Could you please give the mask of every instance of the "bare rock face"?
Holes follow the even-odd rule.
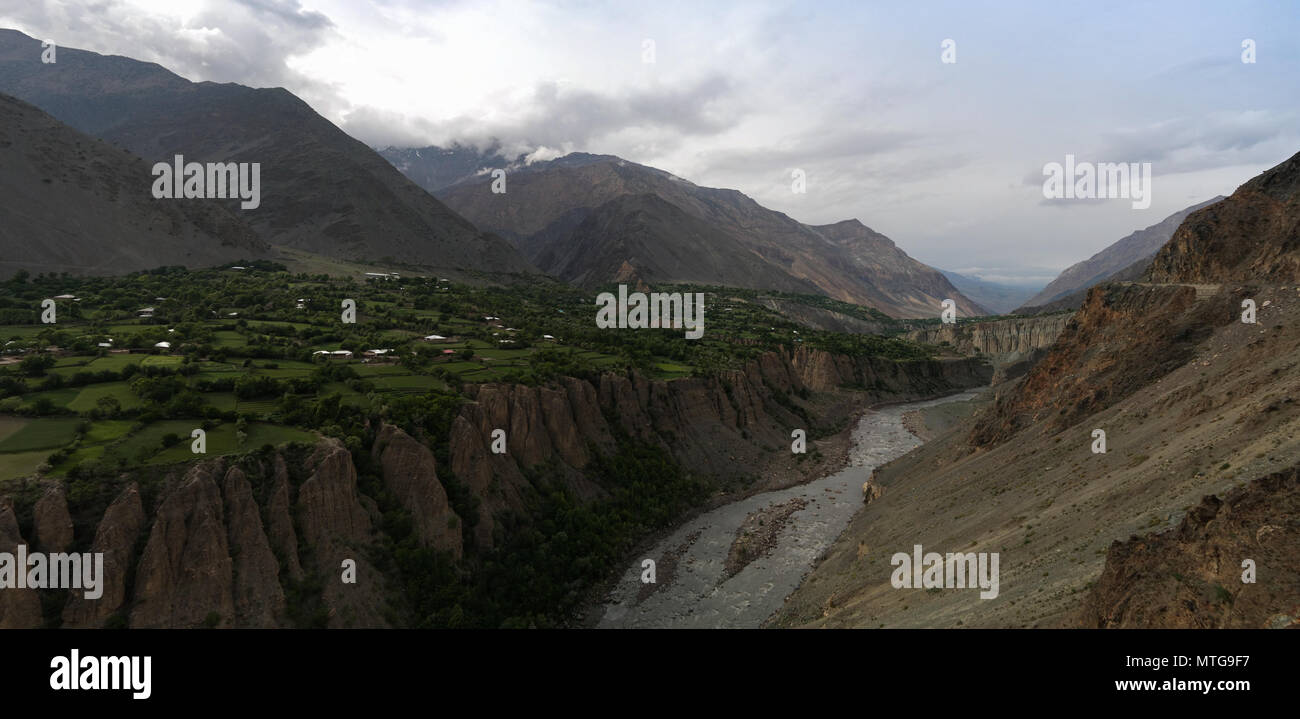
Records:
[[[1023,428],[1040,421],[1058,431],[1104,408],[1183,365],[1194,353],[1198,343],[1216,327],[1231,321],[1237,301],[1225,293],[1198,300],[1195,288],[1185,285],[1109,285],[1093,287],[1080,311],[1074,315],[1044,358],[1032,367],[1016,387],[998,393],[991,411],[981,414],[970,435],[971,446],[990,447],[1005,441]]]
[[[1064,330],[1073,315],[1065,313],[1033,317],[958,324],[944,324],[910,332],[907,337],[915,341],[935,345],[946,343],[962,354],[978,353],[991,358],[998,365],[1017,362],[1035,351],[1051,347]]]
[[[373,451],[381,466],[385,483],[411,515],[416,533],[421,545],[449,552],[458,559],[462,556],[461,520],[451,508],[445,491],[436,474],[435,458],[429,449],[395,426],[385,424],[377,435]]]
[[[34,511],[34,532],[36,536],[36,548],[43,553],[61,553],[73,544],[73,523],[68,510],[65,492],[61,483],[53,483],[37,502]]]
[[[290,511],[292,504],[290,495],[291,491],[287,466],[283,457],[277,454],[274,461],[273,483],[266,509],[268,539],[273,550],[284,558],[289,579],[298,580],[304,575],[300,562],[297,536]]]
[[[63,627],[68,628],[97,628],[122,607],[126,599],[126,580],[127,568],[134,558],[133,553],[139,535],[147,522],[137,485],[131,482],[107,508],[98,526],[90,551],[104,555],[103,595],[97,600],[86,600],[81,592],[71,592],[63,613]]]
[[[329,627],[334,628],[362,628],[387,626],[382,613],[383,577],[365,557],[365,546],[372,542],[372,522],[358,495],[356,471],[348,451],[339,440],[332,439],[320,444],[305,462],[312,474],[298,489],[298,510],[302,516],[303,539],[311,545],[317,569],[324,580],[323,600],[329,608]],[[343,583],[344,560],[355,562],[356,583]]]
[[[220,459],[194,465],[168,494],[160,506],[147,544],[137,569],[134,604],[130,618],[131,628],[190,628],[211,625],[214,612],[219,626],[231,626],[235,616],[233,589],[234,572],[227,537],[222,499],[218,484],[224,464]]]
[[[1102,574],[1087,597],[1074,625],[1095,628],[1300,628],[1300,566],[1300,520],[1300,468],[1294,467],[1262,478],[1220,497],[1208,496],[1173,529],[1111,544]],[[1250,560],[1255,566],[1254,582],[1243,582],[1244,560]]]
[[[594,443],[600,451],[612,451],[614,443],[610,428],[603,415],[599,402],[597,388],[590,383],[576,378],[567,377],[562,379],[578,434],[584,442]]]
[[[1300,279],[1300,157],[1300,152],[1279,165],[1257,176],[1241,186],[1228,198],[1190,214],[1157,254],[1148,271],[1147,280],[1156,283],[1289,283]]]
[[[232,467],[226,474],[223,485],[225,499],[229,544],[234,563],[233,595],[235,610],[235,625],[243,627],[273,627],[283,624],[285,597],[279,578],[279,565],[264,531],[257,504],[253,498],[252,489],[243,471]]]
[[[0,590],[0,629],[39,628],[43,623],[40,601],[36,591],[29,589],[6,588]],[[8,553],[16,556],[17,546],[26,544],[20,533],[12,501],[9,497],[0,497],[0,552]],[[25,568],[15,566],[13,571],[25,571]],[[16,581],[15,577],[6,577],[6,581]]]
[[[883,487],[871,480],[869,480],[862,485],[863,499],[864,504],[869,504],[883,495],[884,491]]]
[[[524,506],[523,497],[528,483],[510,456],[491,453],[490,446],[493,424],[478,403],[468,404],[453,421],[450,438],[451,460],[453,472],[480,501],[478,520],[473,529],[475,542],[479,547],[488,548],[494,546],[497,514]]]

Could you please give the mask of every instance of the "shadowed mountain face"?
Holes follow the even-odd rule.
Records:
[[[538,243],[533,261],[560,277],[584,286],[597,285],[633,271],[638,279],[649,283],[670,281],[757,287],[790,292],[817,293],[819,289],[810,283],[793,278],[749,252],[738,240],[653,194],[638,194],[619,197],[596,208],[570,231],[555,241]]]
[[[506,193],[492,193],[490,176],[480,175],[438,191],[440,198],[480,226],[510,239],[540,268],[564,279],[590,285],[613,280],[617,271],[632,271],[645,280],[702,282],[760,289],[785,289],[823,294],[840,300],[874,307],[897,317],[932,317],[940,312],[942,299],[952,298],[962,315],[986,314],[986,310],[962,295],[941,273],[911,258],[886,237],[854,220],[823,226],[809,226],[761,206],[739,191],[701,187],[668,173],[613,157],[576,153],[555,160],[508,168]],[[607,235],[592,235],[598,228]]]
[[[15,31],[0,29],[0,90],[32,103],[76,129],[118,144],[152,163],[171,160],[176,153],[194,162],[255,162],[261,164],[261,207],[243,211],[245,220],[268,242],[350,260],[389,260],[436,267],[506,272],[531,271],[528,263],[509,244],[478,229],[409,180],[368,147],[350,137],[285,89],[254,89],[234,84],[192,83],[154,64],[60,47],[56,64],[40,63],[40,42]]]
[[[265,256],[270,249],[242,219],[213,200],[157,200],[151,195],[152,178],[148,164],[133,155],[67,127],[35,107],[7,95],[0,95],[0,195],[6,199],[0,206],[0,277],[8,277],[22,268],[34,273],[113,274],[168,265],[183,265],[194,268]]]
[[[1088,288],[1105,281],[1123,281],[1135,279],[1143,273],[1147,265],[1163,245],[1173,236],[1174,232],[1191,213],[1220,201],[1223,197],[1219,196],[1207,201],[1191,206],[1171,215],[1155,225],[1134,232],[1082,262],[1070,266],[1036,295],[1025,302],[1017,311],[1076,309],[1081,305]]]

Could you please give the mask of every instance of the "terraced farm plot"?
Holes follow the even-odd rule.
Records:
[[[302,370],[310,372],[317,368],[314,363],[294,360],[257,360],[254,365],[259,369],[279,369],[283,370],[287,369]],[[266,364],[272,364],[277,365],[273,368],[268,368]]]
[[[212,392],[203,394],[204,401],[221,412],[237,411],[237,400],[233,392]]]
[[[272,320],[265,320],[263,321],[249,322],[248,328],[253,331],[265,333],[264,327],[275,327],[279,328],[290,327],[296,330],[300,329],[314,327],[310,323]]]
[[[442,362],[436,366],[458,375],[483,369],[483,365],[476,362],[467,361]]]
[[[116,440],[127,435],[134,423],[130,420],[100,420],[92,423],[90,428],[84,436],[84,443],[104,443]]]
[[[278,445],[290,442],[314,442],[318,440],[314,434],[293,428],[267,423],[254,422],[249,424],[247,437],[242,445],[238,442],[234,423],[224,423],[206,432],[206,456],[218,456],[255,450],[266,444]],[[186,439],[174,446],[161,451],[148,459],[145,463],[151,465],[169,464],[187,462],[195,459],[187,433]],[[158,434],[158,441],[161,441],[162,434]]]
[[[418,393],[428,391],[432,389],[443,389],[446,385],[440,380],[433,377],[409,374],[404,376],[387,376],[379,377],[373,380],[376,389],[380,391],[407,393]]]
[[[341,396],[342,404],[357,407],[366,407],[370,403],[364,395],[353,390],[344,383],[340,382],[333,382],[324,385],[320,391],[320,396],[327,396],[331,394],[337,394]]]
[[[13,479],[33,474],[40,465],[44,463],[50,452],[46,450],[39,450],[35,451],[10,453],[0,453],[0,480]]]
[[[666,379],[688,376],[692,373],[692,368],[688,366],[664,361],[666,362],[657,362],[654,366],[657,378]]]
[[[141,454],[147,451],[150,456],[160,449],[163,436],[170,433],[182,438],[182,444],[186,452],[189,452],[189,440],[192,430],[201,426],[202,421],[198,419],[186,419],[182,420],[168,420],[152,423],[120,442],[111,446],[103,455],[105,461],[113,462],[120,458],[133,464]]]
[[[42,418],[30,420],[20,428],[0,441],[0,453],[23,452],[38,450],[53,450],[66,444],[73,439],[77,424],[82,420],[74,417]]]
[[[532,350],[504,349],[489,348],[474,351],[477,356],[495,359],[507,359],[522,360],[527,358],[532,352]]]
[[[86,369],[92,371],[97,372],[109,370],[114,371],[120,371],[129,364],[140,364],[142,359],[140,355],[122,354],[111,354],[103,357],[98,357],[94,359],[86,365]]]
[[[141,360],[141,365],[146,366],[172,368],[180,366],[183,362],[184,357],[169,355],[146,355]]]
[[[12,339],[25,340],[34,337],[39,334],[42,330],[46,329],[45,325],[34,324],[36,325],[7,325],[0,328],[0,336],[3,340],[2,344]]]
[[[124,381],[88,385],[81,389],[65,406],[74,412],[83,413],[95,409],[100,398],[105,397],[112,397],[118,400],[121,410],[128,410],[140,407],[142,403],[138,396],[131,391],[128,382]]]
[[[42,398],[50,400],[55,407],[66,407],[75,400],[81,388],[67,387],[54,390],[44,391],[23,395],[24,405],[30,407],[35,406]]]
[[[281,379],[290,378],[301,378],[310,376],[312,369],[308,369],[289,367],[291,368],[263,369],[257,369],[254,374]]]
[[[212,346],[219,348],[243,348],[247,346],[247,342],[243,335],[238,332],[229,330],[221,330],[213,333]]]
[[[0,416],[0,443],[7,437],[15,433],[30,421],[22,417]]]
[[[268,399],[246,400],[236,399],[235,411],[241,414],[249,414],[253,415],[264,416],[274,412],[278,404],[278,399]]]
[[[361,364],[353,368],[361,378],[366,378],[384,376],[390,376],[411,375],[411,370],[398,364]]]

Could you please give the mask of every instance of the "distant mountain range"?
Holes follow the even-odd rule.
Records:
[[[1225,198],[1219,196],[1175,213],[1156,224],[1132,233],[1085,260],[1069,267],[1043,289],[1015,310],[1019,313],[1063,309],[1076,309],[1081,305],[1087,289],[1104,281],[1131,281],[1141,276],[1156,253],[1172,236],[1181,223],[1193,212]]]
[[[22,268],[32,273],[115,274],[164,265],[206,266],[267,256],[270,248],[241,218],[214,200],[159,201],[152,197],[150,165],[131,154],[69,128],[37,108],[7,95],[0,94],[0,197],[0,277],[7,278]]]
[[[760,205],[739,191],[702,187],[664,171],[611,156],[574,153],[553,160],[523,164],[520,157],[510,162],[495,150],[476,156],[472,149],[427,147],[416,150],[385,149],[383,156],[480,227],[510,239],[541,270],[587,287],[630,276],[646,282],[693,282],[821,294],[847,302],[873,307],[896,317],[934,317],[943,299],[954,299],[960,315],[988,315],[988,311],[961,293],[942,273],[909,257],[889,239],[853,219],[825,226],[806,225]],[[490,169],[507,169],[505,194],[492,193]]]
[[[148,162],[169,161],[177,154],[196,162],[256,162],[261,164],[261,207],[239,213],[269,244],[307,250],[344,260],[393,261],[439,268],[528,273],[533,268],[509,243],[481,231],[409,180],[367,146],[347,135],[285,89],[254,89],[235,84],[193,83],[155,64],[60,47],[56,64],[42,64],[40,42],[15,30],[0,30],[0,91],[35,105],[77,130],[116,143]]]
[[[1036,292],[1036,287],[993,282],[978,278],[946,270],[940,270],[960,292],[994,313],[1005,314],[1020,306]]]

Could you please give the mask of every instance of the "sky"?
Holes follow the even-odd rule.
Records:
[[[542,159],[573,151],[611,154],[663,169],[701,185],[734,188],[802,222],[819,225],[856,217],[925,263],[995,281],[1044,284],[1062,269],[1189,205],[1232,191],[1244,181],[1300,152],[1300,2],[890,2],[744,1],[567,2],[392,0],[0,0],[0,25],[66,46],[156,62],[187,78],[289,89],[350,134],[375,147],[499,143]],[[1046,199],[1043,190],[1045,164],[1077,162],[1152,163],[1150,207],[1138,210],[1129,199]],[[1246,41],[1253,46],[1254,62],[1242,62]],[[805,177],[803,193],[794,190],[796,169]]]

